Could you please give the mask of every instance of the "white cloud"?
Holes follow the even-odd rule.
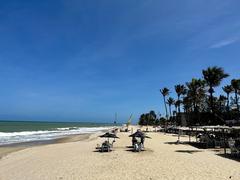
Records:
[[[226,39],[214,44],[209,47],[210,48],[220,48],[234,43],[238,41],[240,39],[238,38],[233,38],[229,39]]]

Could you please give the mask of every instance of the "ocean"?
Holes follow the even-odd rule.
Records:
[[[106,130],[114,126],[114,124],[93,123],[79,122],[44,122],[24,121],[0,121],[0,146],[4,145],[27,142],[40,141],[51,140],[69,136],[69,135],[84,134],[98,132]]]

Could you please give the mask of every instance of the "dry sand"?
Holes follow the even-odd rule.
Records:
[[[218,155],[220,153],[210,150],[201,150],[188,145],[180,144],[175,144],[177,137],[173,135],[160,133],[147,133],[153,139],[146,139],[145,143],[146,151],[138,153],[131,152],[126,146],[131,145],[131,139],[127,136],[131,133],[118,133],[119,138],[114,145],[114,151],[107,153],[103,153],[95,152],[96,145],[101,143],[104,139],[98,138],[98,134],[91,135],[88,139],[75,142],[37,146],[14,152],[3,157],[0,161],[0,180],[55,180],[59,179],[70,180],[140,180],[157,180],[161,179],[165,180],[172,179],[183,180],[187,179],[198,180],[202,179],[206,180],[210,179],[223,180],[229,179],[240,180],[240,162],[222,157]],[[189,139],[186,137],[181,137],[182,142]]]
[[[54,140],[38,141],[32,142],[18,143],[10,145],[6,145],[0,146],[0,159],[4,156],[5,156],[10,153],[15,152],[20,150],[25,149],[32,146],[37,146],[49,144],[65,143],[70,142],[74,142],[84,140],[89,138],[90,134],[81,134],[79,135],[72,135],[65,137],[59,138]]]

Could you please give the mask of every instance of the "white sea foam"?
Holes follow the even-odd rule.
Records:
[[[58,128],[48,131],[32,131],[12,132],[0,132],[0,145],[10,144],[23,142],[38,141],[55,139],[60,137],[69,136],[67,135],[81,134],[97,132],[109,129],[112,127],[66,127],[64,128]]]

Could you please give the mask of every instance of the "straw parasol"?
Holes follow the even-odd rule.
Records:
[[[136,137],[143,138],[141,137],[146,138],[152,138],[146,135],[142,132],[140,131],[138,131],[134,133],[128,136],[131,137]]]
[[[98,137],[103,138],[108,138],[108,142],[109,140],[109,138],[114,138],[115,141],[115,138],[120,138],[115,135],[115,134],[107,132],[107,133],[104,134]]]

